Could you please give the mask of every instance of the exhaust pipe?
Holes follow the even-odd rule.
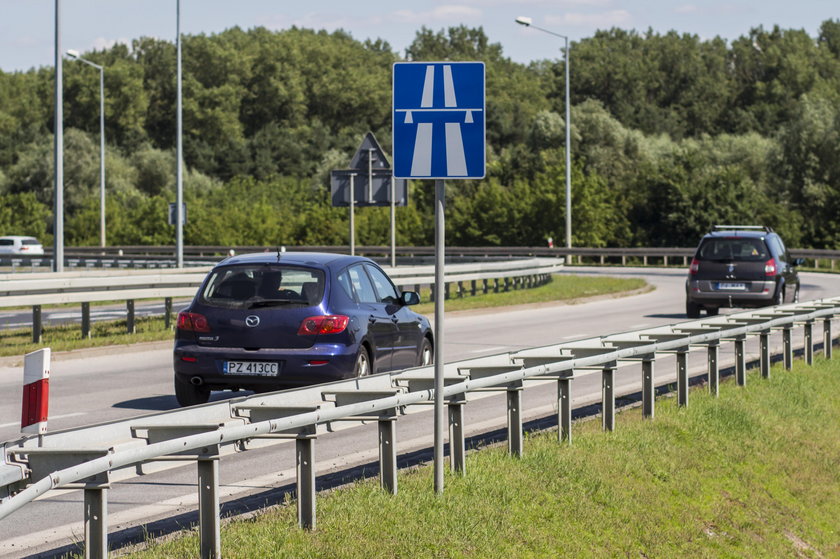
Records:
[[[191,377],[190,381],[192,385],[199,386],[203,384],[203,378],[199,376],[195,376]]]

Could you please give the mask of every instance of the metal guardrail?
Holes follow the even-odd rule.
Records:
[[[188,408],[34,436],[4,443],[0,450],[0,519],[8,516],[43,494],[59,488],[81,488],[85,490],[87,551],[90,557],[107,556],[107,486],[118,478],[133,477],[141,465],[166,460],[196,460],[199,469],[199,527],[202,557],[218,557],[220,548],[218,468],[220,459],[231,452],[245,450],[261,439],[276,443],[278,438],[295,439],[298,466],[297,487],[299,525],[308,528],[315,527],[315,483],[314,442],[320,433],[346,428],[349,421],[377,421],[380,434],[380,475],[383,488],[396,494],[397,484],[395,420],[434,399],[434,366],[429,366],[274,393],[242,397]],[[772,307],[445,364],[444,393],[449,410],[451,467],[464,473],[465,455],[464,404],[493,390],[507,393],[507,435],[510,454],[523,454],[522,390],[526,382],[557,382],[559,439],[571,444],[571,381],[590,374],[602,374],[602,429],[615,430],[616,392],[614,378],[619,362],[641,361],[643,415],[654,415],[654,361],[661,354],[676,354],[677,396],[679,406],[689,405],[687,355],[692,347],[702,347],[708,352],[708,387],[717,396],[720,372],[718,362],[720,343],[733,342],[735,349],[735,377],[738,385],[746,385],[745,343],[750,335],[760,337],[759,371],[764,378],[770,375],[771,332],[781,330],[784,368],[791,369],[793,357],[792,330],[799,325],[804,328],[804,357],[811,364],[815,345],[813,327],[823,321],[823,350],[828,358],[832,352],[832,320],[840,316],[840,297]]]
[[[40,343],[43,329],[41,316],[43,305],[81,303],[82,337],[88,337],[90,332],[90,302],[125,300],[127,307],[127,328],[130,334],[134,331],[134,301],[145,299],[164,299],[166,309],[165,316],[166,328],[170,326],[172,303],[173,298],[193,297],[211,267],[206,266],[187,270],[165,269],[154,272],[125,270],[97,270],[64,272],[60,273],[0,274],[0,308],[32,306],[33,342]],[[475,295],[478,291],[484,292],[533,287],[545,283],[550,275],[561,270],[563,259],[548,259],[528,258],[502,261],[493,260],[465,263],[447,264],[443,297],[450,298],[452,286],[455,286],[455,296]],[[396,285],[401,287],[412,286],[419,292],[421,286],[434,285],[434,266],[420,266],[384,267]]]
[[[692,247],[606,247],[602,248],[586,247],[464,247],[452,246],[446,248],[448,257],[507,258],[540,257],[565,258],[569,264],[577,263],[618,264],[639,263],[643,265],[687,266],[696,249]],[[175,268],[174,246],[119,246],[115,247],[73,247],[65,250],[66,268]],[[185,266],[199,266],[218,261],[228,255],[228,251],[232,249],[238,254],[250,252],[260,252],[277,247],[253,246],[186,246],[184,252]],[[834,271],[840,258],[840,250],[795,248],[790,250],[793,258],[806,258],[806,265],[819,269],[825,266]],[[52,261],[48,254],[43,257],[0,257],[0,268],[10,267],[14,270],[31,270],[51,266]],[[402,246],[396,248],[396,253],[405,258],[418,260],[434,258],[434,247],[416,247]],[[300,246],[284,248],[290,251],[304,251],[349,253],[349,246]],[[374,257],[389,257],[390,246],[356,246],[356,254]]]

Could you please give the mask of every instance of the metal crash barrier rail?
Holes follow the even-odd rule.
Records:
[[[198,465],[199,529],[202,557],[220,556],[219,462],[230,453],[287,439],[296,440],[298,523],[306,529],[316,527],[314,445],[319,434],[347,428],[355,422],[377,422],[380,435],[380,477],[383,490],[397,493],[396,431],[393,424],[402,415],[417,412],[434,399],[434,366],[428,366],[281,392],[244,397],[91,426],[26,437],[4,443],[0,449],[0,519],[8,516],[48,491],[64,488],[84,489],[86,552],[90,557],[107,557],[107,490],[113,481],[134,477],[145,465],[167,460],[193,460]],[[522,392],[527,382],[556,382],[558,434],[560,442],[571,444],[572,381],[587,375],[601,374],[602,429],[616,429],[616,399],[623,395],[615,388],[615,373],[620,363],[641,362],[642,413],[654,417],[655,362],[658,356],[676,355],[677,403],[687,407],[689,379],[686,357],[691,348],[704,350],[708,357],[706,374],[711,395],[717,396],[720,375],[719,356],[721,342],[731,342],[735,349],[735,377],[738,385],[746,385],[745,343],[749,337],[760,337],[758,367],[763,378],[770,376],[771,333],[781,331],[781,352],[785,368],[792,368],[794,327],[804,328],[804,358],[811,364],[815,352],[814,326],[822,323],[822,347],[827,358],[832,354],[832,320],[840,316],[840,297],[760,309],[454,362],[445,364],[443,393],[449,412],[450,467],[465,474],[464,406],[474,399],[500,392],[506,394],[508,452],[519,457],[523,452],[523,419]]]
[[[183,270],[159,270],[153,273],[146,271],[131,272],[124,270],[117,272],[104,270],[81,272],[18,274],[0,274],[0,308],[32,306],[32,340],[40,344],[42,333],[42,306],[47,305],[80,303],[82,337],[90,337],[90,302],[126,300],[127,332],[134,333],[135,300],[148,299],[165,299],[165,327],[170,327],[173,298],[192,298],[211,267]],[[479,291],[484,292],[535,287],[546,283],[552,274],[562,270],[563,260],[554,258],[528,258],[513,260],[447,264],[444,297],[450,298],[451,287],[455,285],[455,296],[475,295]],[[405,266],[394,268],[384,267],[396,285],[420,290],[420,286],[434,285],[434,266]]]

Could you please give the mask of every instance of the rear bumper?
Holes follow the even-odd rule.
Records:
[[[757,307],[769,305],[773,302],[776,293],[777,285],[775,281],[758,281],[736,282],[745,284],[745,289],[730,289],[720,288],[721,280],[686,280],[686,292],[688,301],[700,305],[715,307]]]
[[[304,386],[349,378],[353,376],[357,348],[343,345],[318,344],[306,349],[264,349],[249,351],[238,348],[212,348],[189,343],[175,345],[173,360],[174,372],[177,379],[183,382],[199,383],[211,389],[226,389],[237,388],[258,390],[266,388]],[[270,362],[278,363],[280,373],[276,376],[234,375],[225,373],[224,363],[228,361]]]

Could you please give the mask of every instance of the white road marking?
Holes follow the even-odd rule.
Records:
[[[88,415],[83,412],[75,412],[73,413],[65,414],[49,417],[53,420],[79,416]],[[10,427],[20,425],[20,421],[15,422],[0,424],[0,428]]]

